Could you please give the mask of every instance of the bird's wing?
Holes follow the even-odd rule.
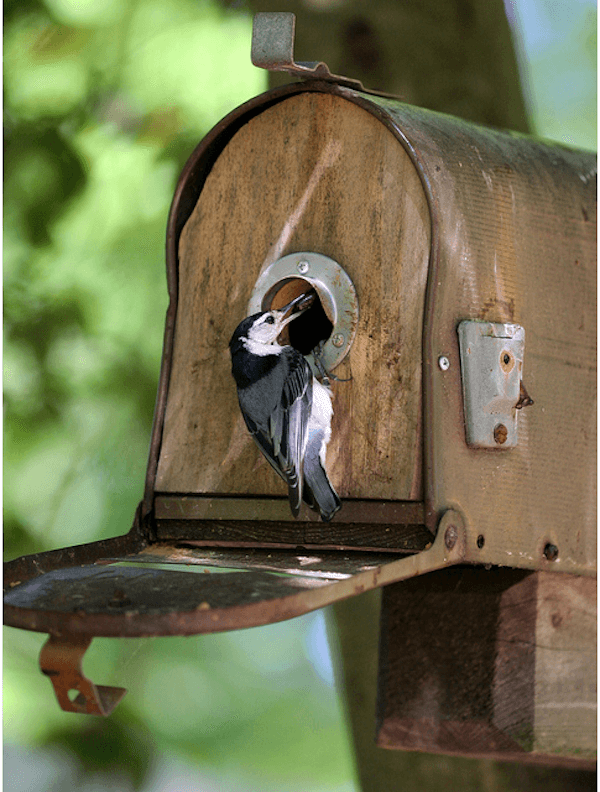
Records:
[[[286,365],[281,368],[282,374],[278,382],[273,381],[274,389],[269,395],[251,386],[238,391],[241,411],[248,429],[263,454],[274,469],[287,483],[291,510],[296,517],[302,501],[303,477],[303,455],[306,444],[307,426],[312,406],[312,373],[309,365],[302,355],[290,347],[284,352]]]
[[[311,410],[312,388],[312,375],[309,365],[301,354],[290,348],[289,352],[284,353],[286,357],[285,375],[275,389],[276,397],[264,413],[255,402],[250,410],[246,394],[242,411],[246,424],[255,441],[266,458],[275,470],[287,483],[291,510],[296,517],[301,504],[303,482],[302,463],[306,437],[306,429]],[[258,416],[263,413],[259,420],[254,420],[250,415]]]
[[[294,515],[298,514],[302,500],[303,474],[303,459],[307,435],[307,428],[312,406],[312,372],[305,358],[299,353],[290,351],[288,357],[289,371],[284,383],[281,401],[271,415],[271,435],[275,452],[287,482],[291,509]]]

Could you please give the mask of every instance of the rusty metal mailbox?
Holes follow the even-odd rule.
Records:
[[[596,528],[595,505],[595,259],[596,181],[593,155],[468,123],[371,93],[319,66],[296,65],[290,48],[270,58],[263,52],[274,20],[263,18],[256,31],[255,58],[303,77],[303,81],[264,94],[234,110],[194,150],[179,180],[167,225],[167,273],[170,302],[144,495],[128,535],[14,560],[5,566],[5,623],[50,634],[40,662],[65,710],[107,715],[125,691],[93,685],[81,672],[80,659],[93,636],[192,635],[280,621],[386,584],[383,608],[379,743],[386,747],[590,763],[594,753]],[[322,523],[307,507],[296,521],[289,512],[285,488],[254,446],[239,414],[227,347],[232,330],[253,308],[281,305],[286,294],[315,286],[326,320],[319,336],[333,378],[334,418],[326,465],[344,506],[331,523]],[[486,634],[487,699],[473,703],[470,689],[454,704],[439,703],[446,685],[425,650],[403,645],[401,636],[435,629],[439,603],[456,597],[462,581]],[[562,701],[566,720],[578,719],[580,740],[551,732]],[[407,661],[432,664],[404,700]],[[451,633],[477,645],[477,627],[464,637],[469,613],[455,613]],[[189,565],[228,568],[221,575],[189,575]],[[453,646],[462,656],[461,674],[482,661]],[[562,699],[549,694],[558,663]],[[564,660],[574,641],[581,651],[575,664]],[[473,741],[473,723],[485,724]]]

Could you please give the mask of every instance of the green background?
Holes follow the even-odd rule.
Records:
[[[225,8],[213,0],[11,0],[5,3],[4,404],[5,559],[127,532],[143,487],[167,301],[164,256],[165,223],[176,179],[192,149],[216,122],[237,105],[267,88],[266,74],[249,65],[251,19],[242,2]],[[323,612],[285,623],[236,633],[190,638],[93,641],[84,670],[95,682],[128,687],[128,695],[107,721],[62,713],[36,664],[44,635],[4,628],[4,687],[5,787],[6,791],[59,789],[346,790],[357,789],[343,707],[334,686]],[[526,95],[536,133],[568,144],[593,149],[596,145],[596,11],[591,2],[520,0],[506,5],[515,34]]]

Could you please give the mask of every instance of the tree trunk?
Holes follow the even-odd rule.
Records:
[[[390,0],[306,0],[283,3],[279,0],[252,0],[249,4],[253,11],[293,11],[296,15],[296,37],[295,58],[300,61],[325,61],[333,73],[361,80],[366,88],[392,93],[407,102],[481,123],[527,133],[529,128],[512,37],[501,0],[406,0],[399,2]],[[270,80],[272,87],[290,82],[289,75],[273,73]]]

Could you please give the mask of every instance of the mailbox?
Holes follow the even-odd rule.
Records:
[[[107,715],[125,691],[94,685],[81,674],[80,660],[92,637],[191,634],[247,627],[286,619],[389,583],[384,596],[379,743],[387,747],[589,763],[593,755],[595,643],[589,636],[596,577],[595,456],[595,259],[596,181],[594,156],[403,104],[329,73],[325,66],[294,63],[290,17],[259,14],[253,49],[256,62],[290,71],[303,81],[259,95],[224,118],[194,150],[177,185],[168,223],[166,254],[170,301],[144,494],[128,535],[14,560],[6,565],[5,621],[13,626],[50,633],[40,661],[65,709]],[[313,288],[318,297],[301,330],[291,325],[289,340],[315,365],[312,349],[319,343],[323,363],[331,375],[334,415],[326,468],[344,505],[329,524],[304,507],[297,520],[290,514],[285,487],[255,447],[240,415],[227,347],[240,319]],[[488,697],[473,705],[473,690],[449,704],[439,678],[436,706],[398,688],[408,661],[435,663],[414,636],[434,634],[438,605],[455,597],[462,582],[486,632],[486,678],[478,678]],[[546,712],[539,684],[550,686],[556,657],[573,711],[591,722],[578,744],[545,740],[538,727]],[[477,630],[464,638],[465,613],[452,619],[446,632],[477,645]],[[229,569],[221,575],[189,575],[186,564]],[[578,666],[561,661],[573,640],[582,643]],[[457,647],[462,675],[482,661]],[[469,742],[467,725],[486,723],[479,743]],[[445,731],[448,739],[432,743],[432,726]],[[513,708],[500,706],[512,685]],[[419,612],[401,604],[422,601]],[[403,646],[402,631],[415,639]]]

